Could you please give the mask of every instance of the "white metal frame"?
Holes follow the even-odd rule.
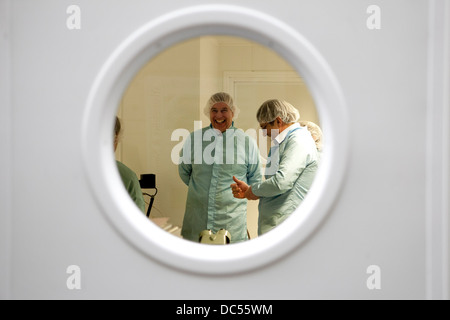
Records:
[[[449,233],[450,227],[449,210],[450,150],[450,66],[450,2],[446,0],[431,0],[429,6],[429,32],[428,55],[428,74],[427,131],[427,179],[426,183],[427,197],[426,229],[427,239],[426,273],[427,290],[426,295],[428,299],[449,299],[450,277],[449,279],[450,258]]]
[[[0,0],[0,108],[1,115],[0,118],[0,148],[1,152],[0,161],[0,299],[8,299],[10,296],[10,278],[11,270],[10,266],[11,260],[11,240],[12,236],[11,213],[12,215],[11,200],[12,196],[11,187],[12,180],[11,175],[11,135],[12,129],[11,118],[12,114],[11,95],[11,64],[10,41],[10,8],[11,4],[10,0]]]

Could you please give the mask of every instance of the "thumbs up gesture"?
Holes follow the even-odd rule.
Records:
[[[230,185],[231,189],[232,189],[233,195],[235,198],[244,199],[245,197],[245,193],[249,188],[249,186],[244,182],[240,180],[238,180],[234,175],[233,177],[233,181],[234,179],[235,183]]]
[[[238,179],[234,176],[233,177],[233,181],[234,179],[235,183],[230,185],[230,186],[232,190],[234,198],[253,200],[257,200],[260,198],[253,194],[251,187],[244,182]]]

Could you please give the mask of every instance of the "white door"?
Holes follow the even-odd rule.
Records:
[[[0,148],[0,297],[8,299],[76,299],[80,298],[209,299],[212,282],[217,299],[448,299],[448,244],[449,118],[448,109],[450,6],[446,0],[390,1],[331,0],[323,1],[211,1],[205,6],[195,1],[168,0],[158,3],[111,0],[101,6],[95,1],[22,1],[0,0],[0,109]],[[178,42],[202,35],[231,35],[251,39],[278,52],[305,78],[318,109],[318,119],[328,133],[329,152],[324,157],[324,166],[309,199],[288,222],[269,235],[235,246],[215,247],[189,243],[160,230],[138,215],[122,186],[114,166],[111,134],[113,119],[129,81],[149,59]],[[246,87],[241,85],[235,93],[242,101],[248,99]]]

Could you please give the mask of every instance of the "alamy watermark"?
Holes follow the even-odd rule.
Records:
[[[66,285],[69,290],[81,290],[81,269],[79,266],[75,265],[71,265],[67,267],[66,272],[69,276],[66,281]]]
[[[81,29],[81,10],[79,6],[77,5],[71,5],[66,8],[66,13],[68,16],[66,22],[66,27],[70,30],[77,30]]]
[[[244,132],[242,129],[228,129],[223,133],[216,129],[202,130],[202,121],[194,121],[194,131],[192,135],[189,130],[181,128],[174,130],[171,135],[171,141],[181,141],[172,148],[171,157],[173,164],[178,165],[182,163],[186,164],[257,164],[260,160],[263,165],[267,165],[266,170],[266,174],[270,175],[275,173],[277,169],[279,155],[277,142],[273,141],[271,149],[270,161],[265,159],[268,154],[268,149],[266,141],[267,129],[249,129]],[[247,137],[259,142],[256,149],[252,147],[253,143],[246,143]],[[271,136],[274,137],[280,132],[277,128],[271,131]],[[248,162],[246,163],[245,155],[248,155]],[[237,130],[243,132],[237,134]]]
[[[370,14],[366,21],[366,25],[369,30],[377,30],[381,29],[381,9],[379,6],[375,5],[371,5],[366,9],[367,14]]]
[[[80,6],[76,5],[71,5],[66,8],[66,13],[68,16],[66,21],[66,25],[69,30],[77,30],[81,29],[81,10]],[[369,16],[366,21],[366,25],[369,30],[377,30],[381,29],[381,8],[377,5],[371,5],[367,7],[366,12]]]
[[[380,290],[381,288],[381,268],[377,265],[371,265],[367,267],[366,272],[369,276],[366,281],[366,285],[369,290]]]

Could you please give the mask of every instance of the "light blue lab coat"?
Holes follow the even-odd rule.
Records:
[[[274,140],[275,145],[271,147],[268,162],[266,167],[265,180],[251,185],[253,193],[260,198],[259,205],[258,234],[261,235],[269,231],[284,221],[301,203],[307,194],[311,186],[315,176],[318,165],[318,156],[316,147],[311,135],[307,129],[296,124],[286,128],[287,134],[281,142]]]
[[[234,198],[230,186],[233,182],[233,176],[250,184],[261,181],[262,177],[259,152],[256,141],[241,130],[235,128],[234,124],[223,134],[209,126],[194,132],[186,139],[181,154],[181,162],[178,167],[180,178],[189,187],[187,197],[184,220],[181,233],[184,238],[198,243],[201,231],[209,229],[216,233],[222,228],[227,230],[231,236],[231,244],[247,240],[247,200]]]

